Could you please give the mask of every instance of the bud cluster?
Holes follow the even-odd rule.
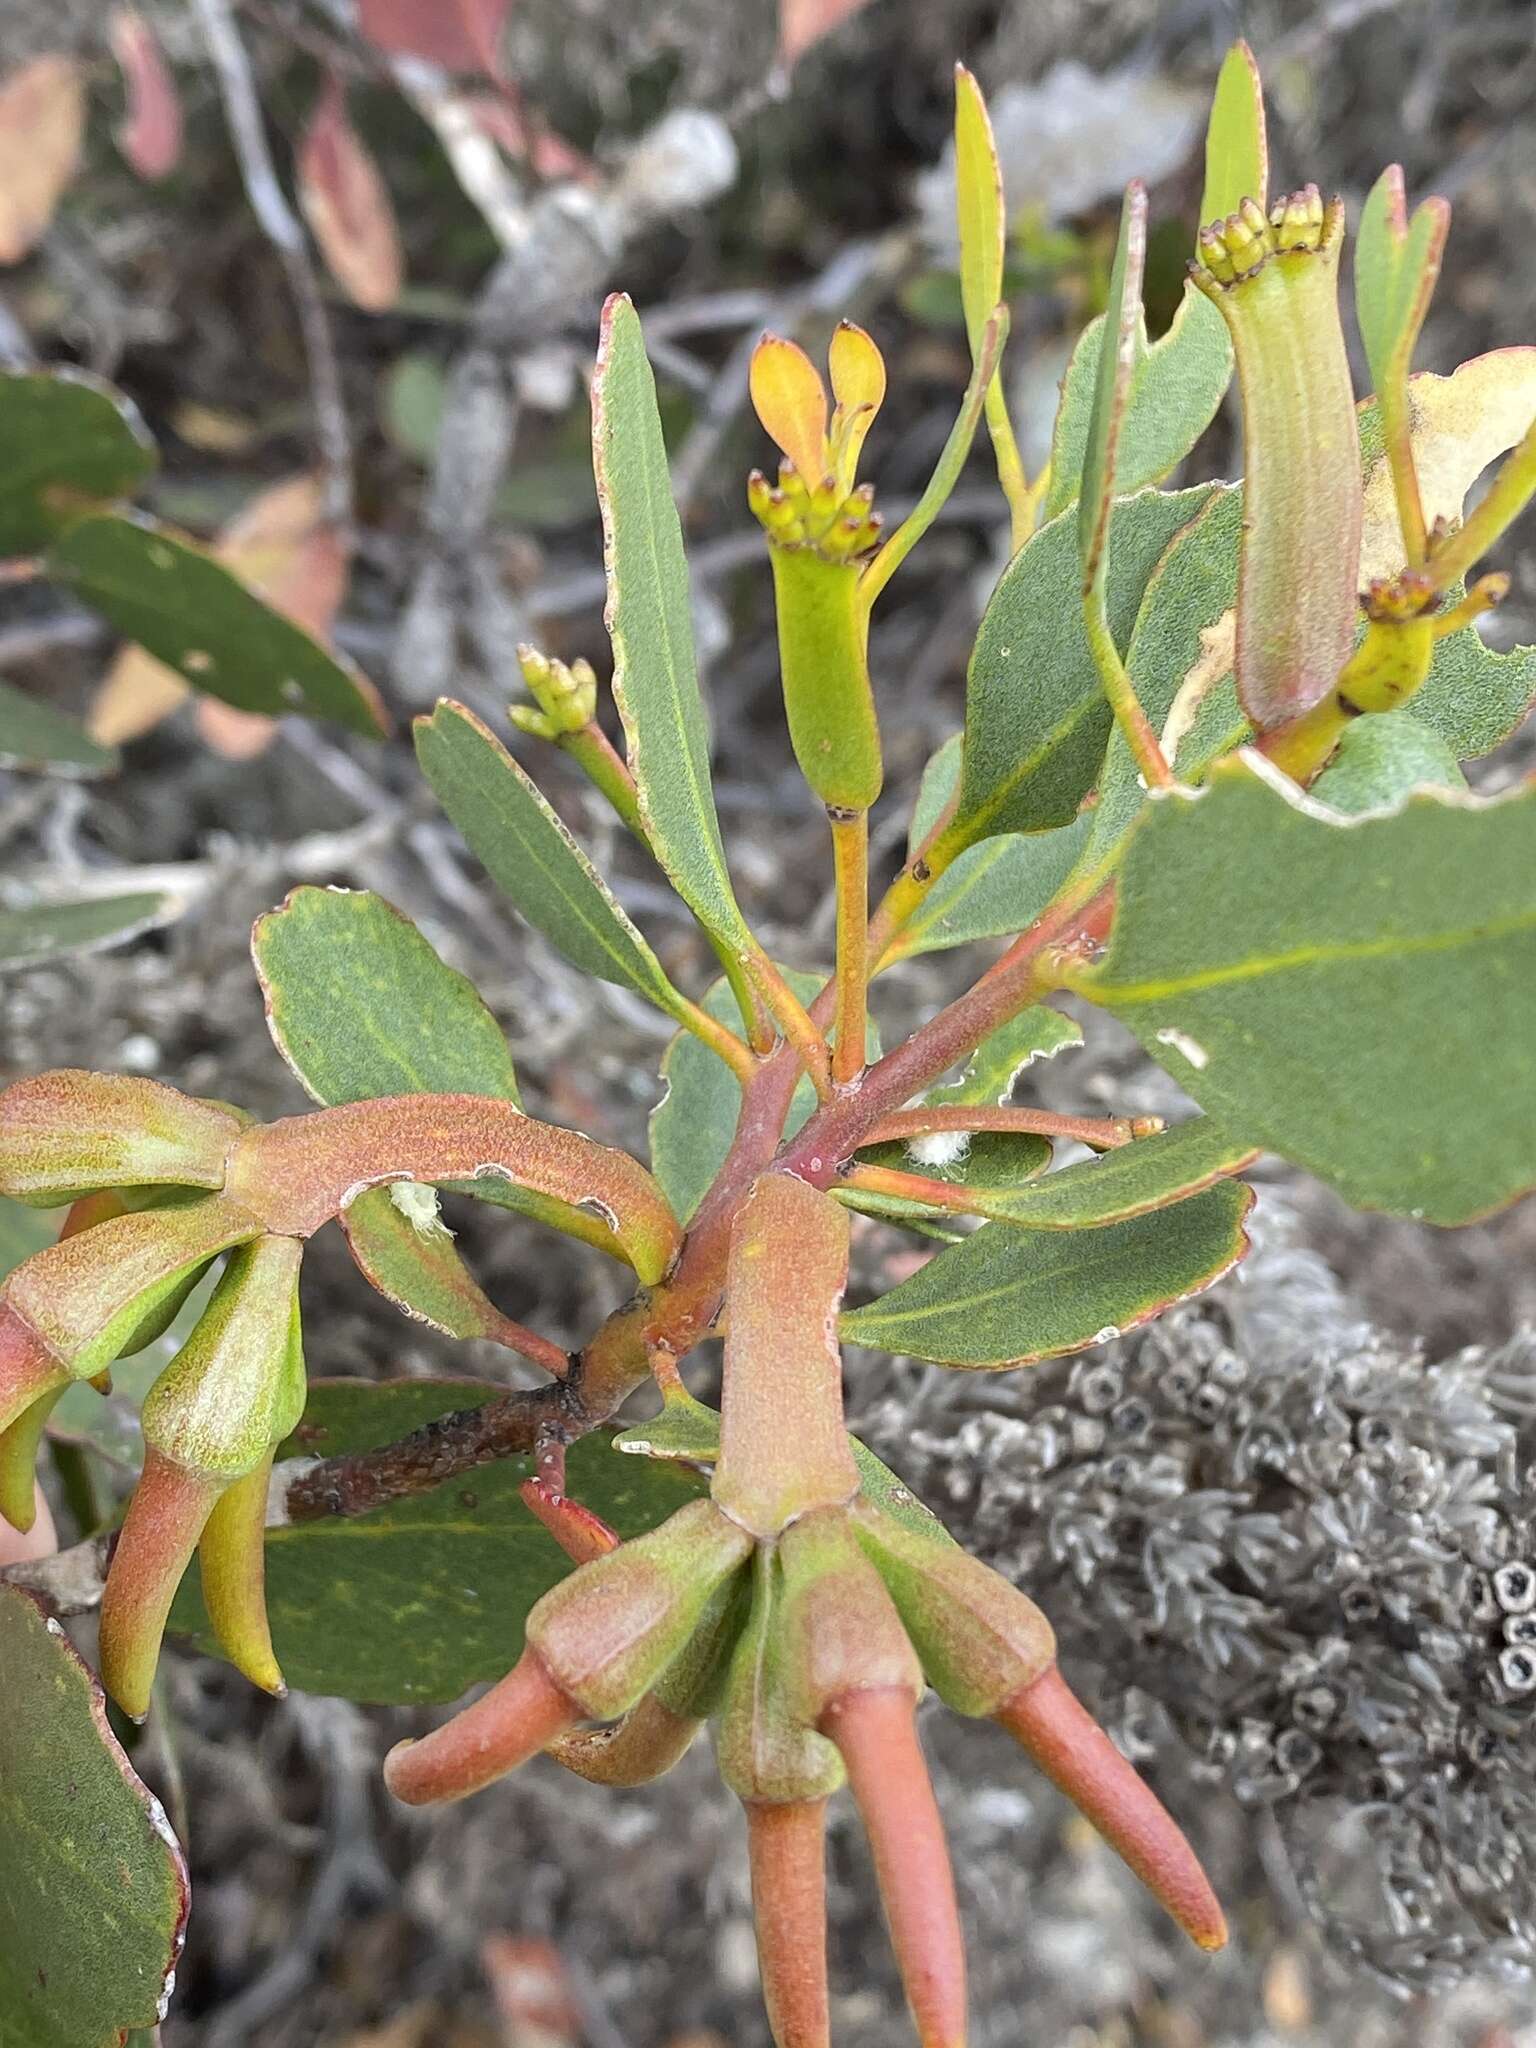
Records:
[[[595,719],[597,704],[597,677],[590,663],[581,658],[569,665],[524,643],[517,650],[521,672],[538,709],[521,705],[510,706],[509,716],[515,725],[534,736],[551,741],[582,730]]]
[[[750,472],[747,502],[775,546],[809,548],[832,562],[852,562],[870,552],[880,540],[883,520],[873,509],[873,486],[866,483],[845,494],[831,474],[809,486],[787,458],[780,466],[777,488],[759,469]]]
[[[1316,185],[1311,184],[1276,201],[1267,213],[1253,198],[1244,199],[1234,214],[1201,228],[1198,239],[1200,268],[1217,287],[1230,288],[1256,275],[1273,257],[1313,253],[1339,245],[1344,227],[1343,202],[1336,198],[1325,204]]]
[[[745,1808],[765,1999],[779,2048],[825,2048],[829,2040],[823,1845],[827,1799],[848,1783],[866,1824],[893,1943],[924,2048],[960,2048],[966,2038],[964,1959],[948,1854],[915,1723],[926,1687],[960,1713],[997,1720],[1075,1800],[1200,1945],[1215,1948],[1226,1938],[1220,1909],[1181,1832],[1067,1688],[1056,1666],[1052,1628],[1032,1601],[965,1552],[864,1447],[844,1439],[858,1491],[843,1505],[813,1505],[769,1531],[744,1524],[722,1459],[708,1499],[692,1503],[653,1533],[595,1556],[585,1532],[570,1547],[588,1559],[532,1609],[521,1661],[491,1692],[422,1740],[397,1747],[385,1765],[390,1790],[412,1805],[463,1797],[542,1752],[582,1776],[610,1784],[638,1785],[670,1769],[705,1722],[713,1722],[720,1771]],[[719,1460],[720,1420],[676,1387],[660,1420],[626,1441],[631,1449],[710,1462]]]

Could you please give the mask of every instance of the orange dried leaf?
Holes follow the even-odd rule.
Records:
[[[118,6],[109,21],[109,39],[122,74],[127,98],[126,116],[114,134],[125,160],[140,177],[152,181],[166,177],[180,159],[183,137],[181,105],[173,78],[154,30],[132,6]]]
[[[33,58],[0,82],[0,264],[17,262],[29,253],[49,226],[58,203],[78,167],[84,130],[84,95],[80,65],[72,58],[58,53]]]
[[[403,265],[395,211],[374,159],[349,121],[341,83],[333,76],[328,79],[300,143],[297,156],[297,188],[300,202],[331,275],[354,303],[368,311],[380,312],[394,304],[401,290]]]

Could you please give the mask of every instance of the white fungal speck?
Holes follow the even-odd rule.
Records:
[[[1155,1034],[1158,1043],[1166,1045],[1176,1051],[1196,1070],[1204,1069],[1208,1063],[1209,1057],[1207,1050],[1189,1035],[1173,1027],[1166,1027]]]

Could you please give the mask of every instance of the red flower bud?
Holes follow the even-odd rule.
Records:
[[[1211,1951],[1224,1945],[1228,1935],[1221,1907],[1187,1840],[1150,1789],[1079,1702],[1054,1666],[1007,1701],[994,1717],[1026,1750],[1056,1786],[1072,1800],[1199,1946]]]
[[[965,1955],[949,1858],[939,1813],[916,1732],[914,1700],[905,1689],[852,1691],[831,1704],[822,1716],[821,1729],[838,1747],[868,1833],[893,1946],[923,2048],[964,2048],[967,2036]]]
[[[697,1718],[676,1714],[656,1693],[649,1693],[612,1727],[576,1730],[559,1736],[547,1746],[553,1761],[590,1782],[631,1788],[652,1782],[673,1768],[685,1755],[703,1722]]]
[[[384,1775],[388,1790],[405,1804],[420,1805],[464,1798],[521,1765],[582,1718],[581,1709],[553,1681],[536,1649],[528,1648],[514,1668],[483,1697],[423,1739],[398,1744],[385,1758]]]
[[[113,1555],[101,1606],[100,1661],[103,1687],[131,1719],[142,1720],[147,1713],[165,1624],[174,1595],[225,1481],[216,1476],[179,1466],[151,1446]]]
[[[777,2048],[831,2048],[827,1982],[824,1839],[826,1800],[813,1799],[781,1804],[748,1801],[745,1806],[756,1936],[764,2002]]]

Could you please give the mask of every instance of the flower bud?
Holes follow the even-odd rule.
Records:
[[[1212,1888],[1183,1834],[1135,1770],[1076,1699],[1054,1666],[1003,1704],[994,1718],[1019,1742],[1057,1787],[1073,1801],[1197,1945],[1209,1951],[1223,1946],[1227,1938],[1226,1922]]]
[[[546,1753],[556,1762],[589,1782],[629,1788],[651,1783],[673,1768],[685,1756],[702,1724],[698,1718],[675,1714],[654,1692],[644,1696],[619,1722],[607,1728],[579,1729],[558,1736],[548,1745]]]
[[[894,1602],[929,1683],[953,1710],[976,1717],[995,1715],[1004,1702],[1051,1667],[1055,1658],[1055,1637],[1046,1616],[1024,1595],[942,1533],[929,1536],[861,1501],[849,1519]]]
[[[63,1381],[39,1395],[6,1427],[0,1430],[0,1517],[24,1534],[32,1529],[36,1514],[35,1462],[48,1418],[67,1387]]]
[[[639,1701],[686,1646],[717,1592],[751,1554],[753,1540],[706,1499],[687,1504],[660,1527],[579,1568],[540,1599],[529,1614],[525,1635],[555,1685],[590,1719],[614,1720]]]
[[[836,1750],[797,1709],[789,1682],[783,1636],[786,1585],[780,1546],[764,1544],[753,1559],[751,1611],[733,1654],[725,1689],[717,1741],[717,1761],[723,1781],[748,1805],[821,1802],[844,1782],[844,1770]]]
[[[72,1378],[92,1378],[121,1353],[137,1329],[189,1275],[201,1271],[218,1253],[261,1235],[261,1224],[251,1213],[220,1194],[186,1202],[120,1215],[36,1252],[8,1276],[0,1296],[31,1335]],[[8,1419],[0,1408],[0,1427]]]
[[[786,1693],[792,1712],[808,1727],[819,1726],[829,1705],[856,1690],[902,1692],[915,1703],[924,1689],[922,1669],[893,1601],[857,1541],[845,1511],[834,1509],[806,1515],[786,1531],[778,1547],[783,1581],[782,1609],[777,1627]]]
[[[597,679],[591,665],[582,658],[569,665],[525,643],[517,651],[522,675],[539,708],[535,714],[522,707],[512,708],[513,721],[522,728],[550,740],[579,731],[594,719],[597,703]]]
[[[127,1713],[146,1713],[165,1620],[181,1578],[206,1528],[211,1539],[206,1582],[218,1637],[236,1666],[270,1691],[281,1687],[268,1636],[262,1589],[262,1544],[267,1470],[273,1448],[297,1423],[305,1401],[303,1358],[298,1336],[297,1283],[302,1247],[293,1240],[269,1237],[237,1249],[192,1335],[150,1390],[142,1411],[147,1459],[112,1560],[102,1604],[101,1655],[103,1683]],[[247,1479],[223,1513],[221,1497]]]
[[[763,1996],[776,2048],[831,2048],[826,1956],[825,1865],[825,1798],[812,1798],[789,1803],[746,1802],[746,1811],[753,1908]]]
[[[151,1079],[64,1069],[25,1078],[0,1093],[0,1191],[33,1206],[60,1207],[82,1193],[104,1188],[164,1184],[215,1189],[223,1186],[228,1149],[241,1130],[241,1118],[223,1106],[202,1102]]]
[[[581,1708],[554,1683],[536,1650],[527,1648],[516,1666],[481,1698],[425,1738],[398,1744],[385,1758],[384,1775],[389,1792],[408,1805],[420,1805],[460,1799],[483,1788],[524,1763],[583,1718]]]

